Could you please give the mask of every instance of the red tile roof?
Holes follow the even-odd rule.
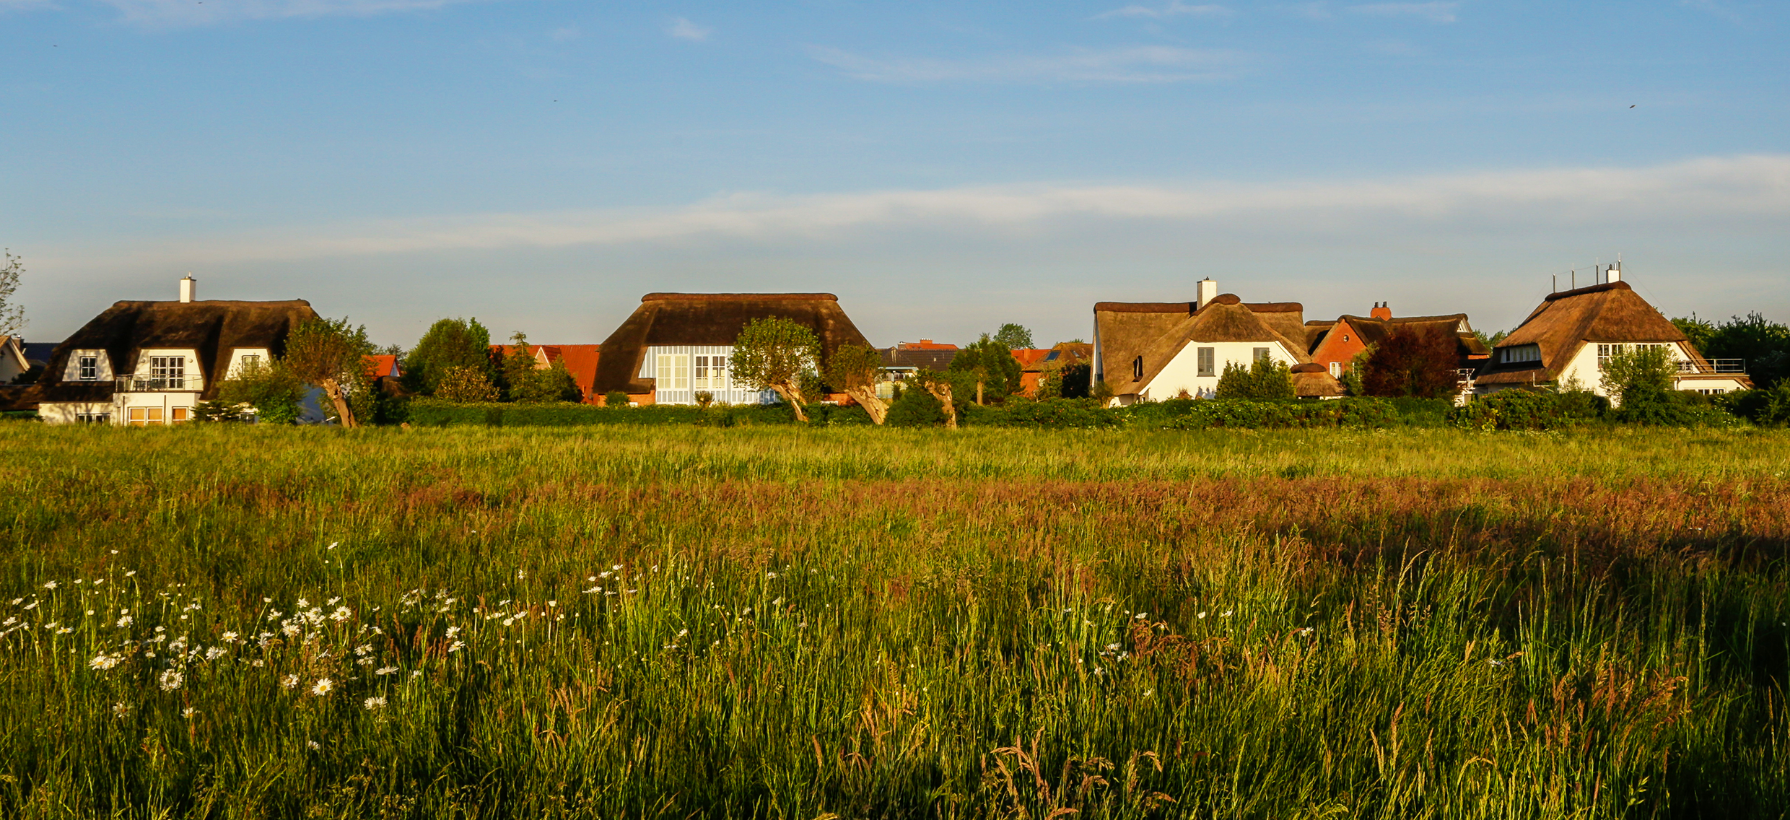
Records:
[[[364,355],[363,360],[366,373],[370,378],[397,377],[401,375],[396,356],[392,355]]]

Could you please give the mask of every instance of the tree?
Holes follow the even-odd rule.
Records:
[[[1734,317],[1718,326],[1708,340],[1704,353],[1708,358],[1730,358],[1743,360],[1748,374],[1758,389],[1769,389],[1790,374],[1790,327],[1766,320],[1760,313],[1752,312],[1746,318]]]
[[[15,335],[24,329],[25,323],[22,306],[13,303],[12,300],[25,270],[21,258],[11,254],[9,249],[5,249],[3,257],[0,257],[0,336]]]
[[[338,320],[314,318],[303,321],[292,330],[286,342],[286,350],[282,361],[291,374],[303,383],[318,386],[334,405],[341,425],[346,428],[358,427],[348,396],[357,391],[369,389],[362,357],[371,349],[364,326],[351,326],[346,318]]]
[[[499,398],[498,391],[486,374],[485,368],[481,366],[454,365],[447,368],[440,375],[435,396],[445,401],[460,403],[478,403],[497,402]]]
[[[1681,317],[1670,320],[1677,329],[1686,336],[1693,346],[1700,354],[1708,356],[1709,343],[1718,330],[1713,323],[1699,318],[1694,314],[1688,318]]]
[[[994,339],[1009,350],[1030,349],[1034,347],[1033,337],[1031,331],[1023,326],[1015,323],[1007,323],[1002,325],[994,335]]]
[[[940,401],[923,387],[915,386],[908,389],[901,390],[889,409],[887,416],[887,425],[891,427],[932,427],[947,423],[947,417]]]
[[[953,400],[953,387],[949,375],[926,369],[919,369],[911,380],[940,403],[947,429],[957,429],[956,409]]]
[[[575,401],[583,398],[573,378],[562,361],[554,361],[544,368],[540,367],[524,333],[516,331],[501,360],[502,387],[507,393],[507,400],[515,402],[534,403],[558,401]]]
[[[1022,368],[1009,347],[985,333],[978,341],[963,348],[951,362],[947,371],[972,374],[975,380],[976,403],[981,406],[989,395],[1002,399],[1021,390]]]
[[[220,384],[218,394],[220,403],[229,408],[252,407],[257,421],[269,424],[292,424],[300,418],[305,392],[304,383],[287,369],[282,360],[269,364],[251,362],[243,364],[231,378]]]
[[[1217,398],[1226,399],[1270,400],[1294,399],[1295,395],[1288,366],[1269,357],[1256,358],[1247,368],[1236,362],[1228,362],[1220,377],[1216,392]]]
[[[866,345],[846,344],[836,349],[827,365],[827,377],[831,384],[846,394],[864,408],[875,424],[880,425],[885,423],[889,408],[887,403],[876,395],[876,388],[883,369],[880,351]]]
[[[795,321],[780,317],[765,317],[750,321],[735,340],[731,363],[735,381],[753,390],[773,390],[792,407],[798,420],[804,423],[808,421],[801,384],[805,374],[814,374],[821,354],[820,343],[809,328]]]
[[[1483,331],[1475,330],[1473,332],[1476,338],[1488,349],[1494,347],[1508,336],[1509,332],[1505,330],[1498,331],[1489,335]]]
[[[1604,362],[1601,385],[1613,403],[1631,410],[1640,405],[1663,401],[1672,388],[1673,380],[1679,369],[1667,346],[1631,346],[1612,355]]]
[[[1369,396],[1434,398],[1452,396],[1459,388],[1458,337],[1437,327],[1396,326],[1385,340],[1378,344],[1363,363],[1362,383],[1364,392]]]
[[[435,395],[444,372],[453,367],[477,367],[484,371],[488,382],[492,375],[489,368],[490,334],[475,318],[470,320],[442,319],[434,323],[408,354],[403,357],[403,383],[407,389],[426,395]]]

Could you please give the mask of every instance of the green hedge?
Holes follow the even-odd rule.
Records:
[[[1220,428],[1274,429],[1332,427],[1372,428],[1396,426],[1402,424],[1397,408],[1388,401],[1368,397],[1328,401],[1270,401],[1224,400],[1196,401],[1187,412],[1170,420],[1164,427],[1182,430]]]

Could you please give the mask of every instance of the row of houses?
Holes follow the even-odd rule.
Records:
[[[1428,329],[1454,337],[1462,395],[1517,388],[1539,389],[1573,384],[1601,393],[1601,370],[1609,357],[1632,347],[1665,347],[1678,366],[1677,387],[1715,394],[1751,387],[1740,362],[1705,359],[1670,321],[1622,281],[1620,267],[1613,265],[1596,285],[1550,294],[1517,329],[1489,349],[1473,331],[1466,313],[1396,318],[1387,303],[1376,303],[1368,315],[1308,321],[1297,302],[1244,302],[1208,278],[1195,283],[1193,300],[1172,302],[1099,302],[1093,306],[1092,342],[1013,351],[1022,368],[1024,390],[1034,391],[1046,374],[1080,363],[1090,364],[1090,387],[1106,384],[1114,404],[1214,395],[1226,365],[1271,360],[1289,367],[1299,396],[1318,399],[1343,395],[1342,378],[1359,354],[1403,329]],[[177,301],[118,301],[54,348],[37,348],[45,369],[35,386],[8,391],[7,406],[35,410],[51,423],[171,424],[191,419],[195,404],[216,398],[219,385],[250,364],[281,356],[290,329],[317,314],[307,301],[199,301],[194,279],[181,279]],[[728,403],[771,402],[775,395],[733,380],[732,344],[750,320],[779,316],[812,329],[826,357],[842,345],[870,345],[832,294],[710,294],[652,293],[600,344],[530,345],[538,368],[564,364],[587,403],[600,404],[620,392],[633,404],[693,404],[701,393]],[[957,346],[923,340],[881,348],[887,377],[892,383],[922,369],[946,370]],[[0,339],[0,376],[31,366],[31,349],[17,339]],[[395,378],[401,370],[395,356],[368,357],[369,375]]]

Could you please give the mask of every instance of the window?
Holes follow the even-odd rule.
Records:
[[[1197,352],[1197,375],[1203,377],[1217,376],[1215,364],[1215,347],[1198,347]]]
[[[245,354],[240,357],[238,368],[240,372],[259,368],[261,358],[259,354]]]
[[[694,357],[694,388],[698,390],[725,390],[729,388],[727,369],[727,357],[719,355],[699,355]]]
[[[1342,369],[1342,362],[1329,362],[1328,370],[1332,377],[1340,378],[1343,374]]]
[[[1346,343],[1350,341],[1350,336],[1344,333],[1342,341]]]
[[[689,390],[689,356],[678,354],[659,354],[656,359],[656,384],[658,390]]]
[[[127,419],[130,426],[158,425],[163,423],[163,412],[161,407],[134,407],[129,409]]]
[[[1142,381],[1144,368],[1142,357],[1139,356],[1134,359],[1133,366],[1133,376],[1134,380]]]
[[[150,364],[150,378],[155,388],[162,389],[184,389],[184,357],[176,356],[164,357],[151,357]]]
[[[188,420],[188,408],[180,407],[176,407],[171,409],[170,417],[172,422],[184,422]]]
[[[1266,347],[1258,347],[1253,349],[1253,359],[1258,362],[1270,360],[1271,356],[1271,349]]]
[[[1501,349],[1501,361],[1507,363],[1538,362],[1541,358],[1538,344],[1533,344],[1515,346]]]
[[[98,381],[98,357],[94,355],[85,355],[78,358],[79,379],[83,381]]]
[[[78,412],[75,417],[76,422],[80,424],[107,424],[110,420],[110,414],[107,412]]]

